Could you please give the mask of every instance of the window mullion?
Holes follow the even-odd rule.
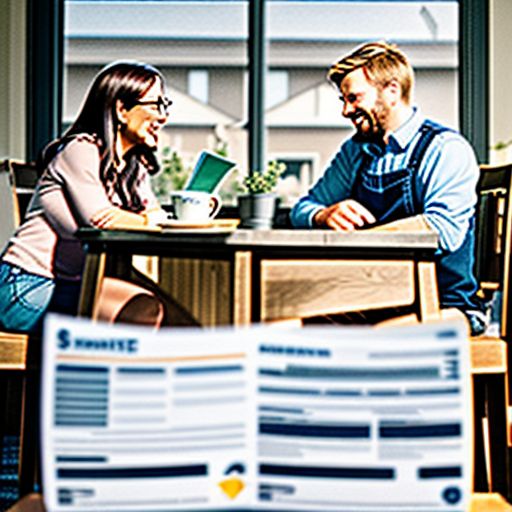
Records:
[[[248,47],[249,73],[248,124],[249,172],[262,169],[265,165],[265,113],[264,109],[265,101],[266,52],[265,29],[265,0],[249,0],[249,30]]]

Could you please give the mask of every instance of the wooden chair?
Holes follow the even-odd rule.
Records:
[[[40,340],[30,339],[28,335],[12,332],[0,332],[0,378],[2,391],[0,399],[3,414],[0,426],[0,442],[10,437],[20,436],[20,444],[18,470],[18,479],[20,495],[31,492],[35,474],[34,444],[34,435],[28,432],[33,424],[38,422],[38,418],[34,414],[35,394],[39,377],[37,360],[38,356],[32,352],[38,351]],[[0,225],[0,246],[4,246],[18,225],[22,214],[20,204],[26,205],[28,201],[26,196],[30,193],[30,185],[36,177],[35,165],[6,160],[0,163],[0,200],[5,213],[10,213],[3,216]],[[17,182],[24,185],[18,195]],[[35,390],[31,395],[30,389]]]
[[[496,335],[487,335],[471,338],[472,371],[474,392],[475,439],[484,439],[484,444],[477,443],[475,457],[475,491],[495,490],[510,498],[512,491],[512,484],[509,465],[508,426],[507,414],[509,401],[510,383],[509,365],[510,355],[507,344],[512,335],[512,310],[509,306],[510,289],[512,284],[510,272],[512,250],[512,164],[498,166],[480,165],[480,177],[477,189],[478,197],[476,216],[475,259],[475,273],[480,286],[479,294],[488,301],[501,294],[500,310],[493,313],[493,317],[500,317],[500,327]],[[484,436],[484,425],[487,425],[487,434]]]
[[[19,224],[20,220],[20,212],[18,198],[15,192],[14,175],[9,161],[5,160],[0,165],[0,199],[4,212],[11,212],[11,215],[2,215],[2,221],[0,224],[0,246],[3,247]]]
[[[510,274],[512,247],[512,211],[511,207],[512,191],[512,163],[498,166],[484,165],[480,167],[481,173],[478,188],[478,194],[475,254],[475,272],[480,285],[480,293],[486,298],[490,298],[494,295],[501,294],[501,309],[498,313],[501,320],[499,334],[501,338],[507,341],[512,337],[512,309],[510,310],[508,302],[512,283]]]
[[[490,301],[494,296],[501,295],[500,310],[494,313],[502,319],[496,336],[487,335],[471,338],[471,347],[476,447],[475,460],[475,491],[494,490],[510,498],[512,489],[509,461],[507,408],[509,401],[510,376],[508,372],[510,353],[506,344],[512,336],[512,310],[509,306],[510,288],[512,284],[510,272],[512,235],[511,211],[512,177],[512,164],[498,166],[482,165],[477,191],[478,197],[476,217],[475,258],[475,273],[480,286],[479,295]],[[380,322],[379,326],[416,323],[417,319],[415,314]],[[458,310],[441,310],[441,318],[464,317]]]
[[[495,335],[487,335],[471,338],[472,373],[474,393],[475,439],[484,439],[483,444],[477,441],[475,457],[475,491],[496,490],[510,499],[512,491],[512,485],[510,472],[507,424],[507,411],[510,380],[508,369],[509,350],[506,343],[511,334],[510,312],[508,306],[508,298],[510,294],[511,220],[512,164],[497,166],[481,165],[477,190],[478,196],[475,232],[475,272],[480,288],[479,293],[483,299],[490,300],[501,295],[500,310],[493,312],[493,317],[501,317],[500,327]]]
[[[35,162],[23,162],[16,160],[8,160],[13,179],[14,190],[15,192],[18,210],[19,221],[23,220],[30,200],[32,196],[39,178],[40,174]]]
[[[20,436],[18,472],[19,491],[20,497],[33,491],[34,483],[38,482],[37,445],[39,422],[39,404],[38,397],[41,355],[40,350],[41,340],[24,334],[0,332],[0,384],[5,393],[0,393],[0,406],[5,412],[3,416],[4,421],[0,423],[0,436],[12,433]],[[164,314],[162,305],[152,292],[136,284],[107,277],[100,293],[96,315],[96,319],[112,323],[118,322],[144,324],[158,327],[162,321]],[[10,214],[4,216],[0,225],[0,243],[3,247],[23,218],[39,177],[35,164],[11,160],[6,160],[0,163],[0,200],[5,212]]]
[[[475,272],[480,285],[480,292],[484,298],[489,299],[501,296],[501,300],[496,302],[500,308],[492,313],[493,319],[499,319],[499,328],[494,336],[486,336],[474,339],[472,343],[475,349],[484,353],[493,350],[496,354],[500,352],[501,364],[493,367],[491,363],[481,365],[480,379],[475,379],[475,408],[488,419],[490,431],[498,429],[490,439],[490,457],[491,475],[507,484],[507,492],[509,499],[512,493],[512,479],[508,462],[510,456],[509,437],[509,399],[512,386],[509,369],[512,352],[506,349],[512,336],[512,310],[510,306],[512,281],[511,270],[512,246],[512,163],[501,165],[481,165],[478,192],[475,255]],[[497,348],[501,343],[505,348]],[[500,469],[493,468],[497,463]],[[503,391],[503,379],[506,383]]]

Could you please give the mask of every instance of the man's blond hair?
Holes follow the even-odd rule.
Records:
[[[410,104],[414,79],[413,70],[405,54],[394,45],[383,42],[371,42],[358,47],[351,53],[347,55],[331,66],[326,77],[339,88],[345,77],[355,69],[362,68],[367,79],[374,87],[383,88],[393,80],[397,80],[401,87],[401,97],[406,104]]]

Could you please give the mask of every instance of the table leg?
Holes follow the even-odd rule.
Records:
[[[40,339],[31,338],[27,351],[27,358],[26,369],[23,375],[23,385],[21,411],[21,422],[19,464],[19,487],[20,497],[33,492],[35,487],[40,487],[40,427],[38,419],[41,411],[39,392],[41,388],[41,346]]]
[[[507,402],[506,383],[506,374],[486,375],[487,386],[486,393],[487,414],[489,427],[491,474],[490,491],[502,494],[505,498],[509,499],[511,494],[510,483],[510,475],[508,443],[506,406]]]
[[[252,318],[252,253],[249,251],[239,251],[235,253],[233,281],[233,325],[250,325]]]
[[[507,401],[507,346],[505,342],[497,338],[477,339],[471,339],[470,345],[471,355],[471,371],[473,378],[473,406],[475,426],[475,470],[474,491],[480,491],[499,492],[505,496],[510,495],[510,472],[508,462],[509,457],[508,450],[506,405]],[[488,428],[484,434],[482,422],[485,417]],[[489,472],[486,463],[486,451],[489,451]]]
[[[418,262],[416,270],[417,274],[417,301],[419,301],[418,315],[421,322],[439,319],[440,317],[440,308],[438,291],[436,270],[434,262]]]
[[[98,299],[105,272],[106,253],[94,254],[90,253],[86,255],[78,312],[78,316],[86,316],[94,319],[95,315],[94,307],[98,303]]]
[[[490,491],[490,486],[488,480],[485,447],[486,446],[483,425],[483,420],[486,416],[485,407],[486,398],[485,393],[485,381],[479,374],[473,376],[473,404],[474,426],[474,469],[473,492],[486,492]]]

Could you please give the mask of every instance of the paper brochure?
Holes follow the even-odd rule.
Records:
[[[48,512],[87,511],[264,510],[309,511],[464,511],[469,503],[472,474],[472,420],[470,408],[469,347],[464,325],[448,324],[384,329],[331,327],[295,329],[256,327],[241,329],[170,329],[157,332],[131,326],[116,327],[53,316],[46,322],[44,340],[42,442],[44,499]]]
[[[184,188],[191,191],[202,191],[212,193],[218,192],[223,182],[236,165],[236,162],[209,151],[204,150],[200,154],[189,179]]]

